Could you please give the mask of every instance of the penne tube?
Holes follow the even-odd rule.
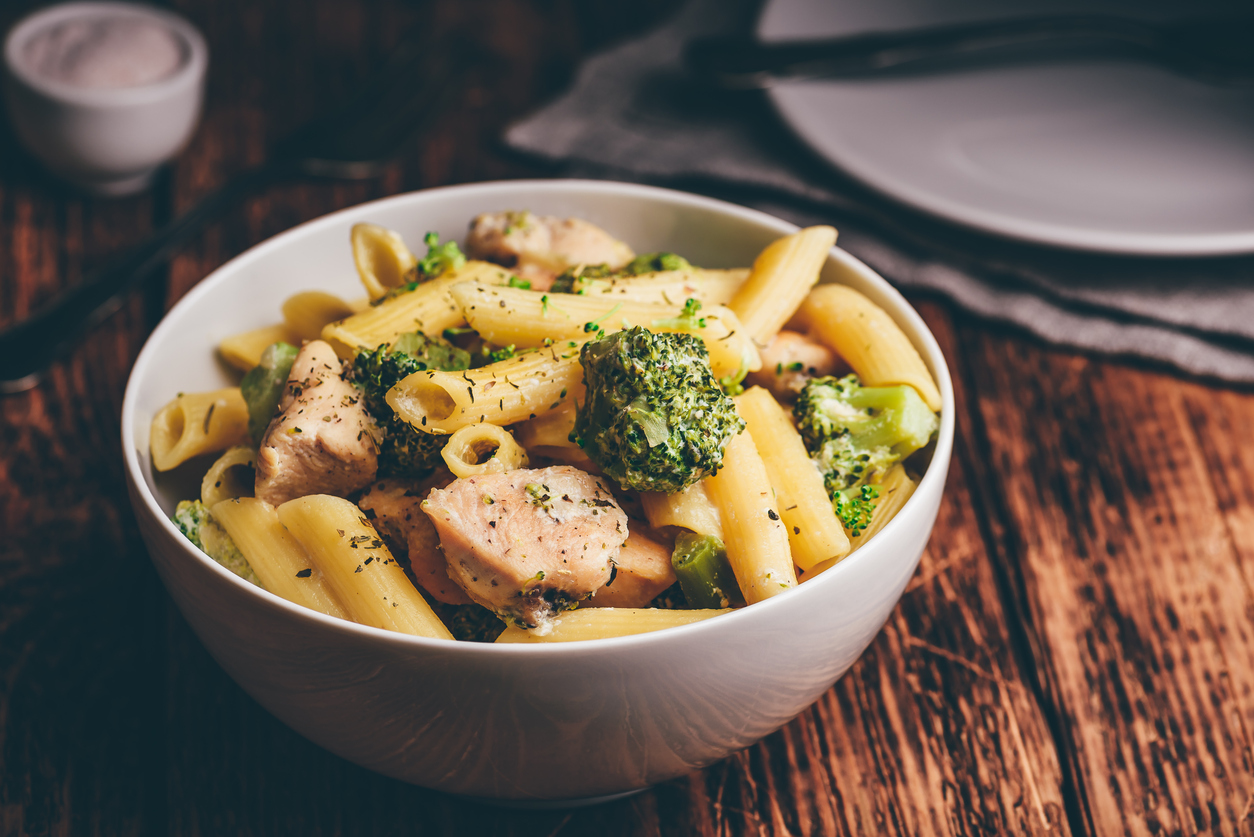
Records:
[[[570,435],[573,431],[577,406],[568,398],[559,408],[514,425],[512,429],[515,437],[524,448],[531,449],[532,447],[580,449],[576,443],[570,440]]]
[[[550,632],[543,635],[514,626],[507,627],[496,639],[496,643],[551,643],[601,639],[645,633],[697,622],[730,612],[733,609],[672,610],[645,608],[606,608],[583,608],[565,613],[556,619]]]
[[[855,371],[865,386],[911,385],[932,411],[939,411],[942,405],[940,394],[930,373],[918,352],[903,331],[884,310],[853,289],[843,285],[829,284],[813,290],[798,311],[798,323],[843,357]]]
[[[498,473],[528,467],[527,452],[517,443],[509,432],[497,425],[485,423],[462,427],[451,435],[440,454],[452,473],[459,478]]]
[[[242,497],[252,497],[254,490],[255,477],[254,468],[256,452],[252,447],[245,445],[238,445],[228,449],[223,455],[216,460],[206,473],[201,484],[201,501],[207,507],[211,507],[222,501]]]
[[[589,324],[609,332],[636,326],[658,331],[691,333],[701,338],[706,345],[713,373],[720,378],[736,374],[741,370],[755,371],[761,367],[757,349],[732,311],[719,305],[700,310],[695,317],[681,317],[683,300],[677,306],[606,297],[602,295],[554,294],[500,286],[480,281],[457,284],[450,292],[471,327],[490,343],[529,348],[543,346],[548,341],[557,343],[586,340],[590,337]]]
[[[671,526],[680,527],[699,534],[710,535],[723,539],[723,527],[719,511],[710,498],[705,481],[702,480],[677,493],[667,494],[660,492],[640,492],[640,498],[644,513],[651,527],[658,529]]]
[[[306,291],[291,296],[284,303],[281,309],[287,329],[299,340],[292,345],[300,346],[301,342],[319,339],[324,328],[330,323],[353,315],[358,309],[333,294],[320,291]]]
[[[782,238],[767,246],[756,259],[748,279],[729,304],[758,346],[765,346],[791,317],[817,282],[822,267],[836,240],[836,230],[828,226],[814,226]]]
[[[468,261],[463,267],[449,271],[441,277],[419,284],[416,288],[385,299],[374,307],[328,325],[323,330],[321,337],[332,345],[341,358],[352,358],[358,349],[374,349],[381,345],[390,343],[403,334],[417,331],[432,336],[440,336],[445,329],[463,325],[465,321],[460,310],[447,291],[454,285],[463,281],[479,279],[489,282],[506,280],[509,275],[503,268],[486,262]]]
[[[246,373],[257,366],[265,349],[277,342],[285,342],[299,347],[301,341],[299,336],[292,332],[286,323],[265,327],[227,337],[220,342],[218,348],[219,354],[228,364]]]
[[[347,500],[327,495],[310,495],[285,502],[277,510],[279,520],[306,550],[353,621],[383,629],[432,638],[453,639],[451,634],[407,577],[378,534],[358,507]]]
[[[230,387],[210,392],[181,394],[160,410],[153,419],[150,436],[150,448],[154,467],[159,471],[167,471],[196,456],[221,451],[234,445],[244,444],[249,441],[247,428],[248,410],[238,387]]]
[[[749,433],[743,432],[729,440],[724,450],[723,468],[705,480],[711,500],[720,511],[728,560],[747,603],[753,604],[796,586],[797,582],[788,539],[764,464]]]
[[[707,305],[727,305],[749,276],[748,268],[722,269],[689,268],[685,270],[663,271],[632,276],[601,278],[581,277],[575,281],[575,294],[618,300],[624,299],[680,306],[689,298],[695,298]]]
[[[417,264],[417,259],[409,249],[398,232],[370,223],[358,223],[353,226],[350,233],[351,250],[358,275],[372,300],[381,298],[390,290],[408,281]]]
[[[281,523],[275,508],[264,501],[249,497],[219,501],[209,511],[227,532],[240,550],[265,589],[292,602],[337,618],[349,619],[348,614],[328,584],[321,570],[316,567],[304,548]]]
[[[829,559],[844,557],[850,550],[850,541],[835,513],[821,475],[811,459],[800,436],[788,415],[768,391],[759,387],[753,387],[734,399],[764,464],[779,507],[779,513],[786,528],[794,562],[802,571]]]
[[[387,392],[387,402],[401,419],[421,431],[441,435],[450,434],[464,426],[482,423],[506,425],[534,418],[560,408],[563,404],[583,396],[583,371],[579,361],[578,344],[568,343],[528,353],[475,369],[456,372],[428,370],[416,372],[403,379]]]

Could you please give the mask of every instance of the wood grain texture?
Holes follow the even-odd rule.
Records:
[[[1254,725],[1254,598],[1250,582],[1251,506],[1249,459],[1236,428],[1254,428],[1254,400],[1169,377],[1045,350],[1002,337],[971,334],[962,347],[978,407],[967,435],[982,453],[983,482],[999,520],[999,559],[1021,605],[1040,684],[1058,724],[1085,831],[1096,833],[1250,833],[1254,773],[1250,735]]]
[[[626,800],[574,811],[520,812],[477,805],[381,778],[318,749],[261,711],[212,661],[170,603],[149,564],[124,495],[118,417],[127,372],[157,317],[214,267],[275,233],[334,209],[408,189],[544,173],[500,150],[504,126],[560,91],[581,57],[658,20],[677,2],[614,3],[609,0],[477,0],[412,3],[395,0],[177,0],[171,3],[205,30],[214,54],[205,120],[190,147],[149,195],[112,203],[74,195],[50,181],[0,132],[0,323],[10,322],[264,155],[269,144],[350,90],[411,25],[466,34],[482,53],[464,98],[379,179],[354,183],[303,181],[274,185],[204,231],[158,278],[30,393],[0,400],[0,752],[0,834],[253,834],[726,835],[1254,833],[1254,647],[1254,488],[1254,397],[1048,349],[921,299],[919,307],[941,342],[957,377],[960,439],[936,530],[916,576],[884,630],[849,673],[798,719],[741,754]],[[0,8],[5,26],[34,3]]]

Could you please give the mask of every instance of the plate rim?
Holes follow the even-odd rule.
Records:
[[[882,175],[882,166],[867,163],[857,154],[838,158],[830,152],[809,125],[804,115],[814,110],[800,99],[819,81],[780,83],[767,89],[767,99],[785,127],[827,165],[875,193],[938,220],[1002,238],[1071,251],[1128,256],[1182,257],[1226,257],[1254,253],[1254,229],[1244,232],[1174,234],[1157,232],[1132,232],[1096,229],[1022,217],[944,196]],[[795,0],[766,0],[753,29],[757,38],[763,39],[763,22],[772,8]]]

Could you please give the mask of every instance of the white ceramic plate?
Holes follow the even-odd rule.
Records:
[[[1068,248],[1142,255],[1215,255],[1254,252],[1254,90],[1212,87],[1141,63],[1090,60],[990,68],[910,78],[792,83],[774,88],[770,94],[784,120],[821,155],[864,184],[919,209],[987,232]],[[1033,0],[1010,5],[989,0],[959,0],[943,4],[918,0],[768,0],[757,33],[766,41],[832,36],[1019,15],[1100,11],[1162,19],[1234,8],[1215,0],[1189,3]]]

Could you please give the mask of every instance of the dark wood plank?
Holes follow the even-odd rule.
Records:
[[[1143,370],[1043,349],[1009,336],[972,331],[961,347],[973,385],[981,425],[968,427],[968,439],[983,434],[988,444],[974,460],[1001,516],[1003,570],[1021,604],[1040,683],[1057,718],[1086,831],[1097,833],[1247,833],[1253,824],[1254,637],[1250,547],[1254,542],[1254,506],[1247,437],[1254,424],[1254,398]]]

